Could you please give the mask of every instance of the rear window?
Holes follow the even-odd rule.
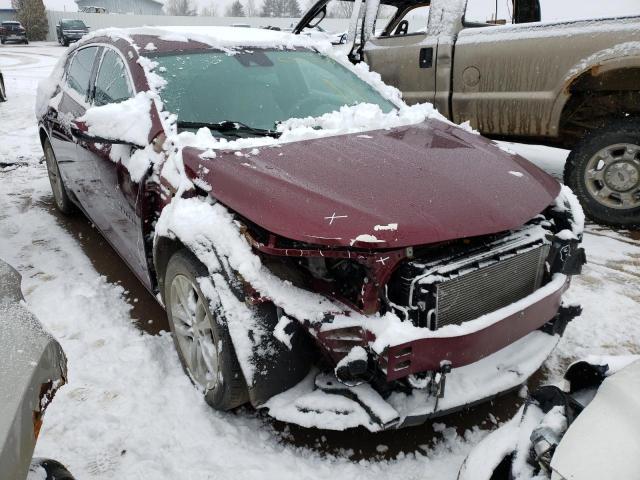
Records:
[[[68,20],[70,21],[66,21],[62,22],[62,27],[68,29],[86,29],[86,25],[80,20]]]
[[[6,23],[2,23],[2,27],[8,30],[17,30],[21,28],[22,28],[21,24],[16,22],[8,22]]]

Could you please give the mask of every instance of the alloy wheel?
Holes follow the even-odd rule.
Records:
[[[217,385],[219,367],[217,346],[213,336],[212,321],[205,305],[206,299],[200,295],[198,290],[187,276],[178,274],[172,279],[170,287],[170,297],[171,319],[178,344],[188,371],[194,382],[206,391],[213,389]]]
[[[640,145],[622,143],[608,146],[600,150],[588,161],[584,176],[585,184],[590,195],[600,204],[612,209],[631,209],[640,207]]]

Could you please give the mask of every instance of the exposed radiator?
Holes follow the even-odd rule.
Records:
[[[531,294],[541,286],[544,270],[544,264],[549,252],[549,245],[545,244],[536,248],[503,259],[484,267],[479,268],[444,281],[436,285],[436,296],[435,325],[431,326],[437,328],[453,324],[459,325],[463,323],[499,309],[517,301]]]

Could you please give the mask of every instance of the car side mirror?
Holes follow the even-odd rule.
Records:
[[[82,120],[76,119],[71,122],[70,130],[73,136],[78,140],[90,143],[99,143],[111,145],[127,145],[138,148],[144,148],[145,146],[127,139],[108,138],[91,133],[86,123]]]
[[[79,139],[100,143],[129,145],[140,148],[146,148],[149,144],[152,126],[151,110],[153,106],[153,102],[149,92],[139,92],[135,96],[120,102],[94,106],[87,109],[83,115],[72,122],[72,134]]]

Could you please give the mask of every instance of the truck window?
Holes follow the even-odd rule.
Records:
[[[511,0],[468,0],[463,22],[465,27],[483,27],[487,26],[508,24],[512,23],[513,15],[513,5]]]
[[[399,13],[393,6],[393,11],[390,10],[391,6],[381,5],[378,15],[377,25],[385,25],[379,36],[399,36],[421,34],[426,33],[429,18],[430,6],[430,1],[424,3],[409,7]]]

